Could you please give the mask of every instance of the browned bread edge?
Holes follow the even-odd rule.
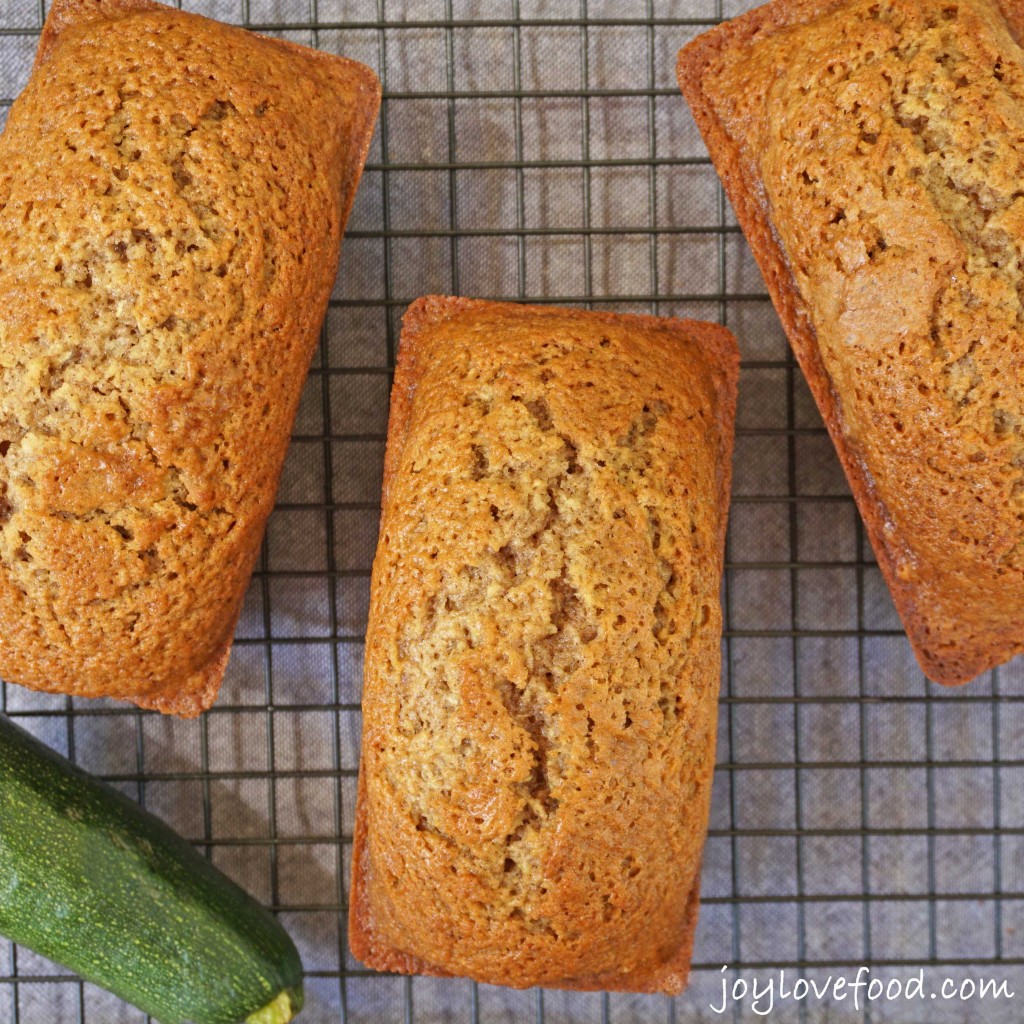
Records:
[[[233,641],[230,636],[219,654],[184,684],[182,694],[173,696],[165,694],[153,697],[133,697],[130,701],[142,709],[158,711],[164,714],[171,714],[184,718],[196,717],[210,708],[216,699],[228,665],[232,648]]]

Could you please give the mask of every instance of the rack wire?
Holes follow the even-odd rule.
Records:
[[[732,0],[177,0],[179,6],[362,60],[377,69],[385,89],[379,127],[347,236],[340,273],[221,699],[201,721],[177,722],[115,704],[43,696],[4,684],[2,711],[163,816],[280,916],[298,941],[309,971],[307,1022],[758,1021],[749,998],[718,1014],[723,982],[854,976],[861,965],[885,983],[925,972],[926,992],[950,980],[1006,979],[1010,991],[1024,990],[1024,666],[1018,660],[955,692],[928,685],[912,658],[830,445],[673,77],[675,52],[694,35],[745,6]],[[358,753],[361,649],[376,528],[388,393],[401,312],[410,300],[425,293],[453,293],[716,319],[737,332],[743,354],[732,513],[727,558],[719,751],[691,988],[681,997],[515,992],[456,981],[387,977],[364,970],[347,951],[345,916]],[[0,940],[0,1024],[142,1021],[144,1016],[28,952]],[[869,1001],[778,1001],[771,1020],[804,1022],[1017,1020],[1014,1001]],[[0,125],[28,74],[46,0],[1,0],[0,5]]]

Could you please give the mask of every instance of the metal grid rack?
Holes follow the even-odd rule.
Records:
[[[926,984],[994,977],[1024,991],[1024,714],[1024,665],[1015,662],[958,691],[928,685],[913,662],[832,450],[673,78],[675,51],[695,34],[746,5],[716,0],[180,0],[179,6],[361,59],[378,70],[386,90],[379,127],[345,245],[341,270],[222,698],[199,722],[173,721],[111,703],[46,697],[4,685],[1,710],[167,819],[282,917],[300,945],[309,972],[307,1022],[755,1021],[749,1002],[718,1016],[722,978],[767,981],[778,968],[819,980],[867,966],[884,981],[926,971]],[[719,760],[703,877],[704,898],[691,987],[680,999],[506,991],[455,981],[392,978],[365,972],[346,950],[345,911],[358,749],[361,646],[376,525],[388,390],[401,312],[410,299],[434,291],[716,319],[737,332],[744,355],[727,569]],[[0,1024],[141,1021],[141,1014],[0,939]],[[779,1003],[770,1019],[803,1022],[1016,1020],[1015,1002],[819,1003]],[[0,125],[28,72],[46,0],[0,0]]]

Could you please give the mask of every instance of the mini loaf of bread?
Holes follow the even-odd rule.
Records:
[[[777,0],[699,37],[679,55],[679,78],[843,462],[877,556],[924,672],[941,683],[959,684],[1024,649],[1024,188],[1024,54],[1017,42],[1024,18],[1018,2],[1001,9],[994,0]]]
[[[336,271],[340,239],[366,154],[379,102],[379,83],[367,67],[140,0],[56,0],[45,27],[31,80],[11,109],[0,151],[0,676],[35,688],[90,697],[106,695],[186,716],[210,705],[221,682],[241,604],[271,506],[296,409]]]
[[[738,354],[730,332],[712,324],[428,297],[413,304],[405,318],[389,424],[381,532],[373,573],[363,695],[364,728],[350,916],[350,947],[362,962],[377,969],[464,977],[502,985],[679,992],[688,975],[714,758],[721,629],[719,591],[729,490]]]

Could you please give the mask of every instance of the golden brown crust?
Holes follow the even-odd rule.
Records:
[[[970,230],[952,238],[947,228],[965,217],[959,204],[942,205],[953,189],[929,163],[934,143],[928,136],[928,117],[944,116],[958,95],[936,89],[931,106],[893,108],[928,87],[913,62],[915,38],[937,47],[959,28],[936,29],[931,20],[969,19],[955,85],[968,100],[996,66],[971,54],[970,47],[1009,48],[986,0],[943,7],[921,0],[893,0],[874,6],[853,0],[776,0],[698,37],[679,54],[678,80],[698,124],[839,455],[883,573],[924,673],[939,683],[960,684],[1024,649],[1018,626],[1024,599],[1017,547],[1020,541],[1015,493],[994,466],[1005,464],[1012,474],[1015,456],[999,433],[986,437],[957,410],[956,365],[944,348],[946,331],[977,316],[968,310],[976,300],[956,295],[959,311],[946,312],[955,282],[969,276]],[[851,260],[850,223],[871,225],[873,215],[885,265],[857,322],[850,315],[849,294],[865,260]],[[786,207],[805,154],[815,150],[817,135],[792,136],[801,156],[784,165],[779,132],[813,131],[811,116],[829,133],[830,174],[807,172],[807,207]],[[835,82],[864,90],[862,105],[872,122],[838,111],[844,97],[831,80],[816,86],[807,65],[816,59],[837,69]],[[918,326],[912,302],[933,302],[931,334]],[[975,516],[971,495],[979,484],[988,489],[986,516]],[[852,383],[877,356],[881,383]],[[933,284],[920,264],[934,255],[947,261]],[[967,135],[954,135],[940,148],[954,160]],[[909,83],[894,101],[886,96],[880,82],[905,81]],[[1021,26],[1020,4],[1003,7],[1011,26]],[[825,260],[842,266],[839,285],[833,285]],[[809,93],[818,113],[797,120]],[[872,207],[871,197],[880,189],[889,206]],[[937,455],[949,482],[928,475],[938,468]],[[826,220],[815,203],[834,206]],[[864,203],[846,197],[863,187]],[[973,326],[975,338],[987,334],[984,324]],[[786,252],[796,253],[800,279]],[[887,59],[894,66],[869,77]],[[845,285],[847,298],[832,299]],[[849,183],[835,186],[835,172]],[[867,261],[880,258],[868,246]],[[917,229],[916,242],[902,239]]]
[[[438,965],[402,952],[380,940],[374,930],[367,884],[367,846],[364,772],[361,765],[358,786],[350,892],[349,927],[349,946],[356,959],[377,971],[437,977],[453,977],[452,973],[444,970]],[[663,972],[653,979],[598,976],[559,980],[557,988],[573,991],[627,991],[676,995],[684,990],[688,980],[696,928],[699,916],[700,868],[698,863],[695,872],[695,879],[689,891],[679,947],[673,959],[664,966]]]
[[[160,10],[162,5],[151,0],[54,0],[40,36],[33,71],[47,60],[62,32],[72,26],[80,28],[93,21],[112,21],[127,14]]]
[[[239,610],[273,500],[299,397],[335,274],[342,233],[372,135],[381,89],[371,69],[345,59],[266,38],[144,0],[56,0],[45,26],[32,78],[13,106],[0,145],[0,382],[0,676],[35,688],[84,696],[113,696],[169,713],[194,716],[212,704],[224,673]]]
[[[185,718],[196,717],[210,708],[216,699],[229,662],[233,641],[230,637],[223,646],[221,653],[213,656],[194,676],[184,681],[178,692],[129,699],[141,709],[150,710]]]
[[[355,828],[349,938],[354,955],[374,969],[467,977],[508,985],[675,993],[685,987],[698,905],[700,856],[713,755],[720,615],[717,603],[728,495],[738,356],[732,335],[716,325],[429,296],[406,312],[388,430],[381,542],[374,569],[364,688],[364,740]],[[415,696],[407,684],[420,671],[430,676],[433,610],[463,600],[452,580],[464,558],[471,576],[501,570],[477,615],[439,617],[479,635],[467,645],[444,639],[445,669]],[[550,618],[549,641],[528,639],[530,613],[503,625],[500,605],[527,591]],[[626,589],[661,587],[646,575],[656,563],[669,581],[651,611]],[[401,775],[405,763],[417,763],[424,778],[442,772],[446,796]],[[496,677],[487,666],[525,656],[534,667]],[[536,524],[523,493],[543,487],[549,488]],[[616,612],[593,605],[595,579],[618,595],[607,599]],[[419,541],[438,555],[424,564],[412,520],[430,521]],[[459,707],[441,711],[432,701],[450,684]],[[644,687],[660,686],[660,712],[645,705]],[[621,806],[614,795],[620,772],[632,796]],[[504,780],[490,777],[487,760],[509,765]],[[404,886],[392,876],[398,861],[415,878]],[[497,420],[488,427],[481,403],[492,403]],[[655,752],[639,760],[632,739]],[[633,630],[623,649],[613,630]],[[657,677],[661,654],[675,667]],[[422,802],[415,822],[405,799]],[[450,741],[463,759],[447,764]],[[505,541],[494,557],[480,549]],[[573,740],[578,717],[587,735]],[[391,658],[407,646],[401,669]],[[677,530],[686,521],[685,554]],[[555,691],[541,692],[545,672]],[[649,666],[636,674],[634,656]],[[525,640],[509,639],[518,624]]]

